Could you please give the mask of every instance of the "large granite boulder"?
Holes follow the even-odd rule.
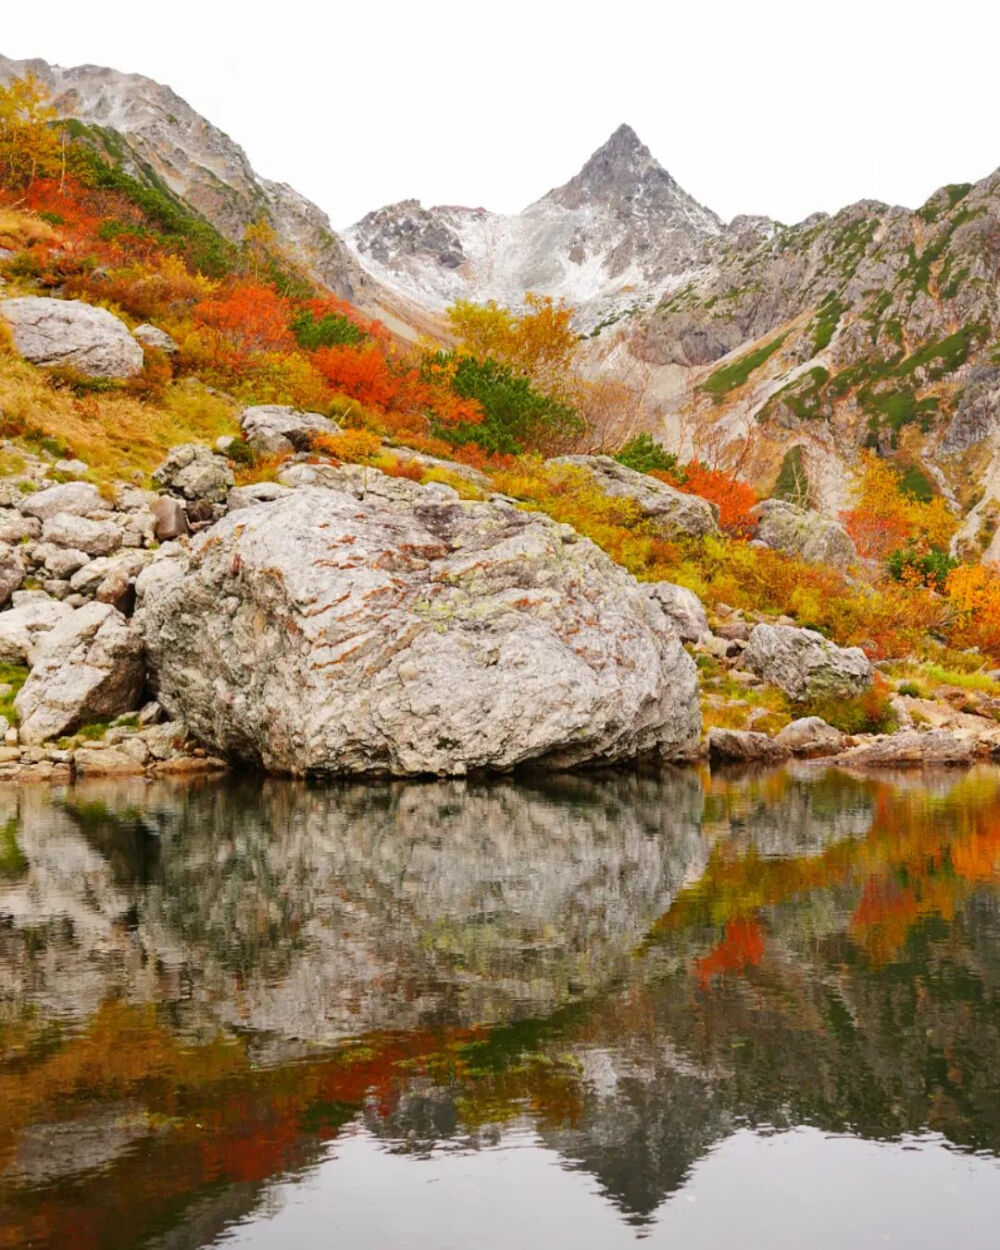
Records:
[[[756,538],[768,547],[796,555],[809,562],[828,565],[845,572],[858,565],[860,558],[853,542],[842,525],[812,510],[802,508],[784,500],[768,499],[757,504],[750,512],[756,522]]]
[[[244,408],[240,415],[240,423],[246,440],[255,451],[264,454],[290,453],[296,450],[307,450],[313,434],[339,434],[339,426],[319,413],[301,411],[287,405],[262,405]]]
[[[39,366],[71,368],[88,376],[118,378],[128,378],[140,373],[144,364],[144,351],[122,321],[107,310],[79,301],[37,297],[20,297],[0,301],[0,316],[9,324],[16,350],[28,360]]]
[[[93,602],[71,613],[50,630],[36,651],[30,675],[14,701],[21,720],[20,740],[31,746],[70,732],[88,720],[114,717],[137,708],[144,684],[142,639],[132,625],[110,604]]]
[[[138,613],[157,697],[170,715],[184,718],[196,738],[227,756],[288,774],[457,774],[530,765],[557,768],[617,761],[647,753],[673,759],[695,750],[700,732],[696,668],[663,617],[628,574],[570,528],[502,502],[461,502],[453,494],[419,490],[409,499],[304,486],[290,495],[229,514],[192,544],[154,562],[138,579]]]
[[[718,506],[695,495],[687,494],[649,475],[629,468],[608,456],[573,455],[554,458],[549,464],[574,466],[591,474],[600,490],[606,495],[632,500],[638,507],[642,517],[650,521],[653,528],[667,536],[683,535],[697,537],[717,533]]]
[[[207,447],[200,444],[183,444],[171,449],[165,459],[152,474],[153,480],[164,489],[173,494],[190,501],[205,501],[222,504],[236,481],[225,457],[216,454]]]
[[[742,665],[764,681],[781,689],[791,698],[798,701],[826,697],[853,697],[865,693],[873,684],[873,668],[861,648],[841,648],[816,631],[792,627],[758,624],[751,632],[742,656]]]

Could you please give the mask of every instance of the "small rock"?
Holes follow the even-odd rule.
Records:
[[[335,434],[340,432],[337,425],[320,413],[300,411],[292,407],[281,405],[265,405],[245,408],[240,415],[240,423],[247,442],[258,453],[270,455],[308,449],[312,436],[318,433]]]
[[[45,521],[61,513],[77,516],[86,516],[92,513],[105,511],[107,505],[93,485],[85,482],[69,482],[52,486],[25,497],[18,505],[20,513]]]
[[[75,612],[51,629],[36,652],[31,673],[14,701],[21,720],[21,741],[34,745],[70,732],[86,719],[114,716],[134,709],[144,684],[142,642],[136,630],[118,611],[106,604],[91,603]]]
[[[69,476],[78,477],[85,475],[88,471],[88,465],[84,462],[78,459],[62,459],[57,461],[53,467],[54,471],[60,474],[64,474]]]
[[[711,761],[728,762],[777,762],[787,757],[788,751],[767,735],[755,731],[714,728],[709,731],[708,742],[708,753]]]
[[[148,323],[142,323],[132,331],[134,337],[144,345],[158,349],[166,354],[171,355],[178,351],[178,345],[171,335],[165,331]]]
[[[795,756],[806,757],[818,757],[836,754],[842,750],[846,742],[846,736],[838,730],[819,717],[804,717],[793,721],[775,736],[775,743]]]
[[[154,522],[154,532],[156,539],[162,542],[186,535],[189,531],[187,515],[184,505],[179,499],[169,495],[160,495],[152,506]]]
[[[165,489],[188,500],[208,500],[222,503],[235,483],[232,471],[224,458],[217,455],[209,448],[199,444],[185,444],[172,449],[152,475],[154,480]]]
[[[42,531],[42,542],[86,552],[91,557],[108,555],[122,546],[122,530],[114,521],[98,521],[67,513],[59,513],[45,520]]]

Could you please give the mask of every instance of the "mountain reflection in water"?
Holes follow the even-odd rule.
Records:
[[[659,1244],[792,1246],[820,1219],[815,1245],[872,1246],[901,1233],[893,1194],[908,1194],[922,1246],[991,1244],[1000,1190],[1000,770],[867,778],[806,766],[728,779],[692,771],[515,781],[315,787],[294,782],[114,783],[0,791],[0,1248],[270,1246],[483,1247],[628,1244],[639,1233]],[[769,1188],[795,1176],[794,1202]]]

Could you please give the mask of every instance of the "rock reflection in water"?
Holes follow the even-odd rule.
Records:
[[[64,1244],[86,1209],[89,1245],[199,1247],[256,1210],[271,1179],[302,1176],[346,1125],[360,1125],[387,1152],[425,1159],[440,1149],[481,1150],[520,1125],[573,1169],[594,1178],[605,1197],[632,1224],[650,1224],[708,1151],[742,1127],[818,1129],[882,1140],[933,1130],[959,1150],[1000,1153],[1000,770],[931,777],[852,778],[814,765],[726,779],[692,772],[550,779],[540,786],[509,782],[316,788],[296,783],[80,786],[59,796],[27,789],[5,796],[0,851],[0,1230],[0,1246]]]

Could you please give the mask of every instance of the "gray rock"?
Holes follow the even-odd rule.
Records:
[[[54,471],[61,474],[78,477],[84,475],[88,470],[88,465],[84,462],[78,459],[62,459],[57,461],[53,467]]]
[[[129,378],[141,372],[144,362],[142,347],[132,336],[124,323],[107,310],[77,300],[64,300],[29,296],[0,301],[0,315],[10,326],[15,347],[21,355],[36,365],[71,368],[89,376],[117,378]]]
[[[60,513],[44,521],[42,532],[42,542],[86,552],[90,556],[105,556],[122,547],[122,528],[113,521],[98,521],[67,513]]]
[[[0,542],[16,545],[25,540],[37,540],[41,534],[41,522],[35,517],[22,515],[18,512],[11,509],[3,508],[0,512]]]
[[[558,456],[548,464],[576,466],[592,474],[600,490],[607,495],[632,500],[637,504],[642,517],[652,521],[654,528],[666,535],[685,535],[697,537],[717,533],[718,506],[696,496],[684,493],[648,475],[626,467],[609,456]]]
[[[170,495],[160,495],[152,505],[153,531],[156,539],[160,541],[170,540],[188,533],[189,527],[185,507],[180,500]]]
[[[838,757],[838,762],[851,767],[865,767],[961,766],[973,763],[978,751],[975,736],[938,729],[926,732],[906,731],[887,736],[882,736],[848,750]]]
[[[753,628],[743,654],[743,666],[766,682],[778,687],[795,700],[828,696],[852,697],[865,693],[873,683],[873,668],[861,648],[841,648],[813,630],[760,624]]]
[[[154,553],[142,550],[128,549],[109,557],[100,557],[89,562],[72,575],[70,582],[71,590],[86,595],[94,595],[105,579],[122,569],[130,580],[137,577],[142,568],[153,559]]]
[[[171,335],[165,331],[148,323],[144,323],[134,328],[132,332],[134,337],[143,345],[155,348],[169,355],[176,353],[178,349],[178,345]]]
[[[644,753],[677,758],[695,749],[700,728],[695,664],[631,577],[569,528],[508,506],[420,497],[413,501],[304,488],[280,500],[229,515],[193,543],[190,556],[157,560],[138,578],[139,612],[157,697],[170,715],[184,718],[196,738],[219,753],[291,774],[458,774],[530,764],[555,768],[625,759]]]
[[[106,511],[107,505],[93,485],[85,482],[69,482],[52,486],[28,496],[19,503],[19,511],[26,516],[37,518],[43,522],[61,513],[76,516],[85,516]]]
[[[48,543],[42,543],[35,546],[32,556],[36,561],[40,559],[45,570],[53,579],[70,579],[77,571],[89,563],[91,556],[86,552],[70,547],[63,547]]]
[[[262,482],[235,488],[229,492],[227,504],[230,511],[237,510],[258,504],[272,502],[290,493],[292,488],[273,482]]]
[[[25,577],[25,567],[16,549],[0,541],[0,609],[10,602],[13,594],[21,587]]]
[[[714,728],[709,731],[708,744],[709,759],[714,762],[752,762],[769,763],[778,762],[788,756],[788,750],[766,734],[750,731]]]
[[[155,482],[172,493],[192,501],[223,502],[235,482],[232,471],[224,458],[217,455],[207,447],[199,444],[185,444],[171,449],[166,458],[152,475]]]
[[[710,632],[704,607],[692,590],[668,582],[642,584],[644,593],[657,603],[683,642],[698,642],[707,638]]]
[[[14,701],[21,720],[20,735],[22,743],[37,744],[69,732],[89,718],[109,718],[137,708],[144,681],[142,642],[138,631],[113,607],[95,602],[70,613],[50,630],[36,650],[31,673]]]
[[[768,547],[798,555],[804,560],[814,563],[825,564],[846,572],[860,563],[858,552],[843,526],[812,510],[804,509],[783,500],[769,499],[758,504],[750,511],[757,523],[756,537]]]
[[[775,737],[775,743],[797,757],[819,757],[837,754],[843,749],[846,739],[844,734],[820,718],[813,716],[796,719],[778,733]]]
[[[245,408],[240,415],[240,424],[247,442],[258,452],[264,454],[275,454],[308,449],[311,435],[319,433],[332,434],[339,433],[339,426],[321,414],[301,411],[286,405],[263,405]]]

